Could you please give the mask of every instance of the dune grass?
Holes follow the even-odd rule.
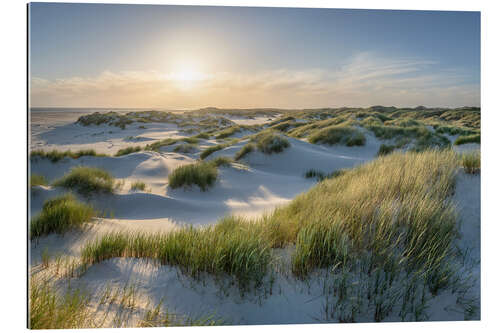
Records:
[[[231,158],[223,156],[219,156],[207,162],[217,167],[223,166],[224,167],[230,166],[233,161]]]
[[[350,170],[341,170],[294,199],[289,205],[276,209],[272,214],[250,221],[235,217],[228,217],[207,228],[187,228],[165,235],[120,233],[107,235],[87,245],[82,252],[82,260],[90,264],[114,257],[143,257],[157,259],[162,263],[181,267],[185,273],[196,276],[203,272],[232,275],[239,281],[240,287],[248,288],[251,281],[257,285],[262,282],[272,260],[270,249],[292,245],[291,272],[300,279],[305,279],[316,269],[330,267],[333,273],[349,271],[370,285],[367,289],[364,282],[346,289],[345,299],[356,296],[375,302],[375,320],[382,320],[390,309],[378,303],[388,288],[398,279],[405,281],[406,276],[415,276],[416,289],[424,287],[434,295],[440,290],[449,287],[454,276],[453,261],[456,257],[452,243],[457,237],[456,213],[453,205],[448,199],[453,190],[460,159],[452,150],[429,150],[424,152],[392,153]]]
[[[198,144],[200,139],[195,136],[192,137],[188,137],[180,139],[178,140],[181,141],[182,141],[189,144]]]
[[[134,191],[145,191],[146,189],[146,185],[145,183],[140,181],[137,181],[131,184],[131,190]]]
[[[251,141],[255,143],[257,148],[262,152],[268,154],[277,153],[281,152],[290,146],[289,141],[282,135],[273,131],[262,131],[252,137]]]
[[[193,164],[185,165],[177,168],[169,174],[168,179],[169,186],[173,189],[181,187],[188,187],[196,185],[203,191],[207,191],[210,187],[214,185],[218,174],[217,166],[212,163],[204,161]]]
[[[325,253],[341,253],[333,255],[338,264],[343,264],[345,247],[352,258],[359,258],[368,254],[371,267],[386,265],[394,260],[404,263],[397,269],[421,270],[431,274],[439,274],[443,272],[443,266],[451,250],[451,242],[456,236],[455,213],[452,205],[445,199],[451,194],[454,183],[458,160],[453,152],[426,151],[422,153],[395,153],[379,158],[374,161],[346,172],[336,178],[324,180],[307,193],[300,195],[286,208],[277,210],[272,219],[288,232],[285,242],[298,243],[293,258],[293,272],[299,276],[306,276],[312,269],[333,263],[322,259]],[[325,232],[323,236],[317,233],[319,228]]]
[[[307,178],[314,178],[319,181],[323,180],[326,176],[325,173],[319,170],[313,169],[309,169],[304,173],[304,177]]]
[[[160,140],[153,143],[145,146],[144,150],[153,151],[159,151],[159,150],[161,147],[175,144],[178,140],[176,139],[169,138],[161,140]]]
[[[136,147],[129,147],[122,149],[118,150],[118,151],[115,155],[116,157],[125,155],[141,151],[143,149],[139,146],[134,146]]]
[[[480,152],[479,150],[461,154],[461,162],[465,172],[469,174],[475,174],[480,172],[481,163]]]
[[[74,152],[69,150],[65,151],[52,150],[52,151],[35,150],[30,153],[30,159],[39,158],[45,158],[49,160],[54,163],[59,161],[66,157],[70,158],[77,159],[83,156],[95,156],[102,157],[108,155],[102,154],[97,154],[94,149],[89,149],[87,150],[79,150]]]
[[[256,148],[255,144],[251,143],[248,143],[242,147],[235,155],[234,159],[237,161],[239,160],[249,153],[255,150],[256,150]]]
[[[88,308],[90,300],[89,295],[78,289],[68,291],[61,296],[54,287],[47,282],[39,279],[31,278],[29,286],[29,329],[68,329],[88,327],[94,327],[93,320],[93,315]]]
[[[226,144],[220,144],[212,146],[211,146],[207,148],[203,151],[201,152],[200,157],[202,159],[204,159],[210,155],[215,152],[223,149],[228,147],[230,145]]]
[[[223,139],[231,136],[241,131],[241,127],[237,125],[236,126],[232,126],[221,131],[215,136],[215,139]]]
[[[30,176],[30,187],[38,186],[42,185],[44,186],[48,185],[48,183],[46,179],[43,175],[33,174],[33,172]]]
[[[185,142],[185,143],[194,145],[199,143],[199,135],[194,136],[182,138],[177,139],[169,138],[157,141],[151,144],[146,145],[143,150],[150,151],[156,151],[158,152],[160,148],[171,145],[175,144],[181,141]]]
[[[111,233],[103,236],[99,239],[85,245],[81,253],[82,261],[89,265],[114,257],[138,257],[155,259],[164,264],[179,266],[184,273],[196,278],[203,272],[219,275],[225,273],[237,279],[240,289],[247,289],[253,285],[257,286],[261,284],[268,270],[271,258],[271,251],[269,245],[265,243],[257,232],[253,232],[242,222],[229,218],[214,226],[209,226],[205,228],[197,228],[187,227],[179,230],[164,234],[118,233]]]
[[[78,166],[73,168],[61,178],[55,181],[52,185],[76,191],[84,196],[88,196],[99,193],[113,193],[113,188],[115,181],[112,175],[106,171],[102,169],[91,167]]]
[[[71,229],[80,227],[86,222],[90,221],[96,214],[96,213],[92,207],[86,204],[77,201],[74,196],[69,194],[51,199],[44,203],[41,213],[30,221],[30,237],[31,239],[52,233],[63,233]]]
[[[203,133],[200,133],[194,136],[194,138],[203,139],[210,139],[210,134],[205,132],[206,133],[201,132]]]
[[[393,152],[397,147],[396,145],[391,145],[381,144],[377,153],[377,156],[381,156],[389,154]]]
[[[175,147],[174,150],[175,152],[184,153],[191,153],[195,151],[197,147],[195,144],[184,143],[186,144],[181,144]]]
[[[470,143],[475,143],[480,144],[480,134],[473,134],[471,135],[464,135],[460,136],[455,140],[454,144],[456,145],[460,145]]]
[[[331,145],[338,144],[342,144],[348,146],[363,146],[366,141],[364,134],[360,131],[350,126],[340,125],[334,125],[312,132],[308,139],[310,143],[316,144],[317,143],[322,143]]]

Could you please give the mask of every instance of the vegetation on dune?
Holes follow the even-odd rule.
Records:
[[[168,176],[169,186],[173,189],[181,187],[188,187],[196,185],[203,191],[207,191],[210,187],[214,185],[218,174],[218,167],[229,166],[233,160],[227,157],[219,156],[212,160],[208,161],[202,161],[192,164],[185,165],[177,168]]]
[[[121,149],[114,155],[118,157],[119,156],[127,155],[133,153],[141,151],[142,148],[140,146],[137,146],[133,147],[129,147],[122,149]]]
[[[183,141],[188,144],[197,144],[199,143],[199,139],[196,137],[187,137],[185,138],[180,139],[178,140]]]
[[[406,127],[396,126],[368,126],[367,128],[373,132],[377,138],[384,140],[396,139],[396,143],[395,148],[400,148],[413,142],[412,150],[420,151],[431,148],[445,148],[450,145],[450,141],[444,136],[438,133],[434,133],[425,126],[410,126]]]
[[[209,162],[197,162],[199,163],[185,165],[177,168],[169,174],[168,179],[169,186],[173,189],[181,187],[187,187],[197,185],[202,191],[206,191],[210,187],[214,185],[218,174],[217,166]]]
[[[338,125],[334,125],[322,129],[317,131],[312,132],[308,139],[310,143],[323,143],[332,145],[337,144],[342,144],[348,146],[361,146],[365,144],[366,140],[364,134],[359,130],[349,126]]]
[[[475,151],[461,154],[461,162],[465,172],[471,174],[475,174],[480,172],[481,163],[480,152],[479,150]]]
[[[217,145],[211,146],[202,151],[199,158],[204,159],[210,155],[215,152],[223,149],[228,147],[230,145],[226,144],[221,144]]]
[[[208,139],[210,138],[210,134],[208,133],[200,133],[194,136],[195,138],[204,139]]]
[[[131,118],[126,115],[120,114],[116,112],[112,112],[102,113],[97,112],[87,115],[80,116],[76,122],[84,126],[95,125],[107,124],[111,126],[115,126],[125,130],[126,126],[134,122]]]
[[[178,266],[187,274],[193,277],[199,277],[201,273],[205,272],[219,275],[225,273],[237,279],[240,289],[247,289],[253,285],[257,286],[261,284],[268,270],[271,258],[271,249],[262,239],[258,232],[253,232],[246,226],[246,222],[228,218],[215,225],[204,228],[196,228],[188,227],[165,234],[117,233],[108,234],[93,242],[86,245],[81,252],[83,262],[90,264],[97,263],[113,257],[140,257],[156,259],[162,264],[166,264]]]
[[[113,177],[106,171],[102,169],[90,167],[78,166],[71,169],[69,173],[66,174],[61,178],[55,181],[52,185],[74,190],[83,195],[88,196],[99,193],[113,193],[113,188],[115,181]]]
[[[271,261],[270,249],[295,244],[292,256],[291,268],[294,275],[304,280],[314,269],[330,267],[335,274],[347,272],[378,286],[352,285],[347,291],[346,300],[357,295],[373,302],[393,296],[393,281],[407,281],[410,277],[415,288],[425,288],[433,294],[450,286],[455,276],[452,267],[456,253],[451,243],[457,238],[456,213],[453,204],[447,199],[452,192],[460,160],[454,152],[429,150],[424,152],[393,153],[351,170],[339,170],[307,192],[298,196],[287,206],[277,209],[271,214],[253,221],[248,221],[235,217],[226,217],[212,227],[197,229],[188,228],[166,235],[110,234],[86,246],[81,257],[90,264],[114,257],[141,257],[154,258],[165,264],[179,265],[188,274],[197,276],[202,272],[233,275],[245,289],[251,282],[261,284]],[[382,320],[387,313],[378,309],[375,314],[375,320]]]
[[[55,149],[51,151],[35,150],[30,153],[30,159],[41,158],[45,158],[49,159],[53,163],[57,162],[66,157],[70,158],[77,159],[83,156],[96,156],[100,157],[107,156],[104,154],[97,154],[95,150],[92,149],[75,151],[75,152],[69,150],[65,151],[59,151]]]
[[[304,173],[304,177],[307,178],[314,178],[318,181],[321,181],[328,178],[334,178],[342,175],[345,171],[344,169],[335,170],[335,171],[329,173],[325,173],[319,170],[313,169],[309,169]]]
[[[222,167],[226,167],[230,165],[233,161],[231,158],[223,156],[218,156],[207,163],[209,163],[217,167],[224,166]]]
[[[456,145],[460,145],[470,143],[475,143],[480,144],[480,134],[474,134],[472,135],[464,135],[460,136],[455,140],[454,144]]]
[[[468,135],[477,134],[477,132],[478,131],[465,128],[458,126],[450,126],[439,124],[434,124],[433,127],[437,133],[443,134],[456,135]]]
[[[279,134],[272,131],[264,131],[257,134],[252,137],[251,141],[255,143],[257,148],[262,152],[268,154],[277,153],[281,152],[290,146],[289,141],[283,136]]]
[[[66,329],[94,327],[93,319],[94,319],[93,313],[89,310],[88,306],[90,301],[89,295],[77,289],[68,291],[61,296],[55,288],[47,282],[39,279],[31,278],[29,285],[29,329]]]
[[[256,150],[256,148],[255,144],[251,143],[248,143],[242,147],[235,155],[234,159],[237,161],[239,160],[249,153],[255,150]]]
[[[236,125],[237,126],[232,126],[221,131],[217,134],[215,135],[215,139],[223,139],[231,136],[241,131],[242,128],[240,126]]]
[[[391,153],[397,148],[399,148],[395,145],[391,145],[381,144],[377,153],[377,156],[381,156],[386,155]]]
[[[96,213],[92,207],[86,204],[78,202],[72,195],[68,194],[63,196],[57,197],[49,200],[44,203],[41,213],[30,221],[30,237],[31,239],[52,233],[63,233],[71,229],[80,227],[86,222],[90,221],[96,214]]]
[[[181,144],[175,147],[174,150],[175,152],[184,153],[191,153],[195,151],[197,147],[195,144],[184,143],[186,144]]]
[[[326,177],[325,173],[319,170],[313,169],[309,169],[304,173],[304,177],[307,178],[314,178],[319,181],[320,181],[326,178]]]
[[[140,181],[137,181],[131,184],[131,190],[134,191],[145,191],[146,189],[146,185],[145,183]]]
[[[44,186],[48,185],[48,183],[46,179],[43,175],[33,174],[33,172],[30,176],[30,187],[38,186],[42,185]]]
[[[144,150],[149,151],[159,151],[159,149],[165,146],[169,146],[177,143],[181,141],[185,142],[185,143],[194,145],[199,143],[199,139],[196,135],[192,137],[180,138],[177,139],[169,138],[157,141],[151,144],[146,145],[144,149]]]
[[[457,163],[457,158],[453,152],[428,151],[423,153],[394,153],[320,183],[310,191],[298,197],[287,207],[276,212],[274,218],[287,225],[286,229],[295,231],[289,233],[287,242],[298,242],[297,235],[301,233],[301,243],[297,243],[293,261],[294,271],[298,276],[305,276],[316,267],[325,267],[322,256],[330,251],[327,247],[342,244],[336,251],[343,254],[345,246],[349,245],[349,255],[353,260],[368,254],[370,265],[387,264],[395,260],[405,264],[405,270],[421,269],[429,274],[442,274],[446,256],[451,252],[451,242],[456,235],[455,214],[452,206],[446,199],[454,185]],[[324,225],[325,239],[318,238],[317,231],[319,227]],[[302,229],[312,223],[316,226]]]
[[[160,148],[164,146],[168,146],[177,143],[178,140],[170,138],[165,139],[161,140],[155,142],[151,144],[145,145],[147,146],[143,149],[145,150],[152,151],[159,151]]]
[[[325,118],[315,119],[306,124],[302,125],[290,130],[288,133],[291,136],[301,138],[309,136],[323,129],[337,125],[341,126],[352,126],[354,123],[349,116],[343,115],[333,114]]]
[[[188,316],[171,313],[162,306],[162,301],[155,305],[149,303],[143,310],[138,303],[138,289],[135,283],[128,283],[122,287],[112,287],[108,284],[103,291],[98,291],[91,294],[85,289],[70,286],[59,286],[48,279],[34,275],[30,277],[29,286],[29,329],[68,329],[83,328],[118,327],[158,327],[181,326],[210,326],[226,324],[223,320],[213,315],[194,318]],[[142,316],[138,321],[134,320],[134,314]],[[103,316],[97,320],[101,311],[105,312]]]

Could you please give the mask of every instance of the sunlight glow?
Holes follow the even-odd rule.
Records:
[[[183,63],[175,66],[172,72],[166,75],[166,79],[173,82],[177,86],[182,89],[190,89],[194,87],[198,83],[207,79],[209,76],[199,70],[197,65],[196,67],[193,63]]]

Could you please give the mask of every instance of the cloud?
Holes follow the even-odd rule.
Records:
[[[35,77],[31,78],[31,106],[70,106],[137,107],[194,108],[207,106],[230,107],[271,107],[298,108],[336,106],[366,106],[378,104],[400,106],[426,105],[431,106],[447,106],[480,105],[480,91],[479,84],[468,83],[469,76],[457,70],[444,70],[437,64],[431,61],[415,59],[395,59],[383,58],[371,53],[361,53],[336,70],[317,69],[297,70],[284,69],[255,72],[245,72],[235,73],[223,72],[208,74],[189,84],[179,81],[174,75],[152,71],[128,71],[116,72],[106,71],[95,77],[75,77],[52,80]]]

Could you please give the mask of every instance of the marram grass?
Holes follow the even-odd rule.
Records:
[[[43,185],[48,185],[48,183],[46,179],[43,175],[33,174],[33,172],[30,176],[30,184],[29,182],[30,187],[38,186]]]
[[[481,162],[480,152],[481,151],[478,150],[474,151],[461,154],[461,162],[465,172],[471,174],[475,174],[480,172]]]
[[[83,156],[93,156],[100,157],[107,156],[104,154],[97,154],[94,149],[86,149],[88,150],[69,151],[71,150],[63,151],[54,150],[50,151],[37,150],[30,152],[30,159],[32,160],[36,158],[45,158],[49,160],[54,163],[59,161],[66,157],[70,158],[77,159]]]
[[[88,196],[99,193],[113,193],[113,189],[115,181],[112,175],[105,170],[97,168],[91,167],[78,166],[71,169],[69,173],[66,174],[61,178],[55,181],[53,185],[76,191],[84,196]]]
[[[197,278],[203,272],[215,274],[224,273],[234,277],[238,281],[240,288],[245,289],[252,284],[260,284],[267,272],[271,258],[270,245],[262,240],[262,236],[248,228],[245,222],[229,218],[216,225],[203,228],[185,228],[165,234],[119,233],[110,233],[93,242],[86,244],[81,253],[83,262],[87,264],[97,263],[110,258],[117,257],[147,258],[156,259],[162,264],[178,266],[187,274]]]
[[[63,233],[71,229],[80,227],[86,222],[90,221],[96,214],[96,213],[92,207],[86,204],[77,201],[74,196],[69,194],[51,199],[44,203],[41,213],[32,219],[30,223],[30,237],[31,239],[52,233]]]
[[[87,244],[82,251],[82,260],[87,266],[114,257],[152,258],[161,263],[180,267],[184,273],[197,278],[202,273],[232,275],[243,290],[263,283],[273,261],[271,249],[289,246],[293,249],[290,270],[298,278],[305,279],[314,271],[321,268],[330,268],[334,274],[355,271],[370,284],[366,289],[363,285],[353,286],[348,291],[364,298],[380,295],[370,301],[375,303],[374,321],[382,320],[391,310],[382,300],[384,295],[380,288],[390,288],[395,280],[404,280],[406,276],[415,276],[418,291],[423,288],[434,294],[451,285],[454,274],[453,268],[454,250],[452,243],[457,237],[456,210],[448,197],[453,193],[456,175],[461,161],[458,155],[450,150],[439,151],[429,150],[424,152],[392,153],[350,170],[344,170],[320,182],[309,191],[296,197],[289,205],[275,210],[272,214],[250,221],[235,217],[224,218],[215,225],[203,228],[185,228],[166,234],[126,233],[111,233]],[[349,299],[353,294],[346,294],[343,299]]]
[[[180,166],[171,172],[168,177],[168,183],[170,188],[174,189],[182,187],[188,187],[196,185],[204,192],[214,185],[218,174],[217,166],[211,163],[202,161],[197,163]]]
[[[114,155],[117,157],[126,155],[137,152],[141,151],[142,148],[139,146],[132,146],[130,147],[125,148],[118,150],[118,152]]]

